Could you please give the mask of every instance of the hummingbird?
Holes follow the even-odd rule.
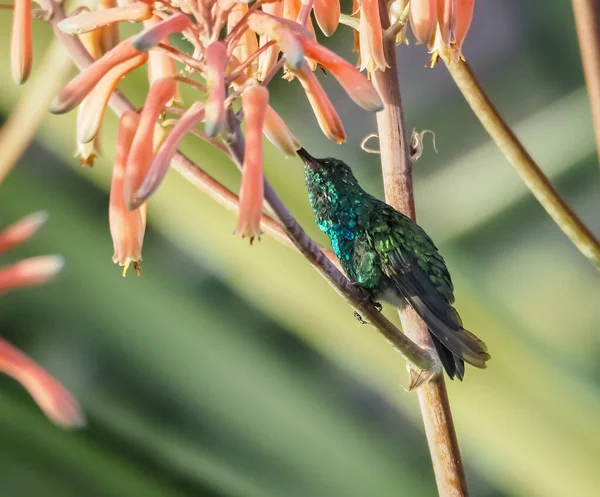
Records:
[[[305,177],[309,200],[319,228],[328,235],[333,249],[349,279],[360,288],[374,301],[385,301],[401,309],[407,306],[411,306],[427,325],[435,349],[446,372],[451,379],[464,379],[465,362],[484,369],[490,356],[484,343],[464,328],[457,312],[452,305],[454,301],[453,284],[447,267],[435,244],[422,228],[406,216],[368,193],[361,187],[347,164],[335,158],[314,158],[301,147],[297,152],[305,165]]]

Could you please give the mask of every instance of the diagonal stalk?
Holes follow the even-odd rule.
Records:
[[[490,136],[508,160],[515,168],[518,174],[545,210],[559,227],[583,255],[589,259],[596,267],[600,268],[600,242],[569,207],[560,196],[543,172],[526,150],[487,97],[467,63],[463,61],[447,63],[447,67],[455,82],[470,106]]]
[[[397,67],[394,38],[384,37],[386,59],[390,67],[383,71],[375,70],[372,74],[373,82],[384,102],[384,110],[376,114],[382,171],[386,202],[412,219],[416,218],[412,179],[412,161],[410,155],[408,135],[404,120]],[[443,374],[437,374],[417,390],[420,407],[439,494],[442,497],[464,497],[468,495],[466,479]],[[407,306],[404,310],[399,311],[402,327],[406,334],[422,347],[432,350],[433,345],[426,325],[413,309]],[[390,24],[384,0],[380,0],[380,14],[384,31]]]
[[[337,268],[320,249],[318,245],[307,235],[267,181],[265,179],[265,199],[277,217],[287,235],[296,247],[345,299],[351,304],[353,308],[378,330],[399,353],[416,368],[424,373],[424,380],[439,370],[439,360],[429,349],[425,349],[416,344],[391,323]],[[62,6],[52,0],[52,14],[49,21],[56,36],[67,49],[71,57],[81,71],[94,61],[77,38],[63,34],[56,26],[65,16]],[[233,159],[240,168],[243,162],[244,146],[243,135],[239,127],[239,122],[230,110],[229,117],[232,134],[231,140],[228,144]],[[195,163],[177,151],[171,162],[172,167],[188,179],[204,174]],[[110,105],[117,115],[134,108],[130,102],[117,90],[111,97]],[[198,180],[204,184],[202,179]]]

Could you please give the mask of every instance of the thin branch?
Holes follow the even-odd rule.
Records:
[[[583,255],[600,268],[600,242],[563,200],[540,168],[526,150],[487,97],[467,63],[460,61],[447,64],[448,69],[459,89],[478,118],[490,136],[508,160],[515,168],[524,182],[549,215]]]
[[[384,110],[376,113],[385,197],[388,203],[414,220],[416,219],[412,179],[412,163],[410,152],[409,134],[405,125],[398,77],[394,38],[388,38],[384,40],[386,58],[390,67],[383,71],[375,70],[372,75],[373,82],[384,102]],[[467,483],[456,434],[443,374],[438,374],[417,390],[420,407],[439,494],[442,497],[464,497],[468,495]],[[427,326],[412,308],[408,307],[399,311],[402,327],[406,334],[421,347],[434,349]],[[383,30],[388,29],[390,24],[384,0],[380,0],[380,12]]]
[[[574,15],[587,89],[591,105],[591,109],[596,141],[598,159],[600,159],[600,0],[572,0]]]
[[[265,179],[265,198],[267,203],[276,214],[285,232],[297,248],[330,283],[352,306],[363,317],[379,331],[400,354],[415,367],[424,373],[424,380],[438,371],[439,362],[431,352],[418,346],[393,325],[360,290],[347,279],[320,249],[318,245],[307,235],[267,181]],[[82,70],[93,62],[86,50],[77,38],[64,35],[57,27],[57,23],[64,19],[64,11],[59,4],[53,2],[53,10],[50,22],[56,36],[67,49],[76,65]],[[200,168],[184,155],[178,152],[172,159],[171,165],[187,179],[192,180],[197,186],[206,185],[206,178]],[[228,113],[230,127],[232,128],[231,140],[228,144],[232,157],[240,169],[243,162],[244,142],[239,122],[231,110]],[[117,115],[134,108],[120,92],[114,92],[110,101],[110,105]]]

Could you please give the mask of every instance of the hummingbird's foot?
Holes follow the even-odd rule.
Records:
[[[361,325],[368,324],[363,318],[357,311],[354,311],[354,316],[358,321]]]

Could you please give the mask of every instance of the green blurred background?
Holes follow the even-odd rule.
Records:
[[[142,276],[124,278],[113,262],[107,218],[109,182],[116,127],[114,115],[106,118],[103,141],[104,156],[92,170],[80,169],[72,155],[75,137],[74,114],[47,117],[21,161],[1,187],[0,220],[4,226],[33,211],[45,208],[52,216],[42,232],[2,262],[30,255],[62,253],[69,263],[63,276],[50,286],[4,295],[0,301],[1,335],[21,347],[65,383],[82,402],[90,419],[88,430],[65,434],[47,421],[24,391],[9,378],[0,377],[0,496],[60,496],[371,497],[435,495],[435,486],[415,396],[402,390],[408,381],[403,361],[372,328],[358,325],[350,309],[300,256],[266,237],[254,246],[232,236],[236,218],[172,172],[150,203]],[[466,325],[488,343],[493,358],[487,371],[468,369],[465,383],[448,385],[473,496],[595,496],[600,488],[600,334],[600,288],[597,271],[578,253],[536,203],[505,159],[495,149],[454,87],[443,65],[428,71],[426,49],[412,46],[399,48],[401,80],[409,127],[435,131],[438,154],[429,146],[415,168],[418,217],[445,254],[457,286],[457,306]],[[503,0],[477,3],[474,21],[464,51],[486,90],[562,194],[596,234],[600,234],[598,165],[569,2]],[[374,116],[362,114],[329,77],[324,83],[345,124],[350,143],[340,147],[325,141],[297,84],[278,82],[272,87],[272,103],[306,147],[316,155],[336,155],[349,161],[368,190],[383,195],[376,157],[360,152],[361,137],[375,131]],[[52,36],[45,24],[35,24],[36,72],[23,88],[13,86],[8,68],[10,13],[1,10],[0,111],[5,120],[21,97],[33,108],[46,108],[51,82],[40,70]],[[327,243],[312,221],[299,160],[284,159],[269,145],[266,174],[306,229],[321,243]],[[223,155],[191,139],[183,147],[201,166],[235,189],[240,176]],[[121,85],[136,104],[141,104],[146,76],[141,70]],[[351,32],[344,27],[328,44],[350,57]],[[64,55],[54,53],[57,68]]]

